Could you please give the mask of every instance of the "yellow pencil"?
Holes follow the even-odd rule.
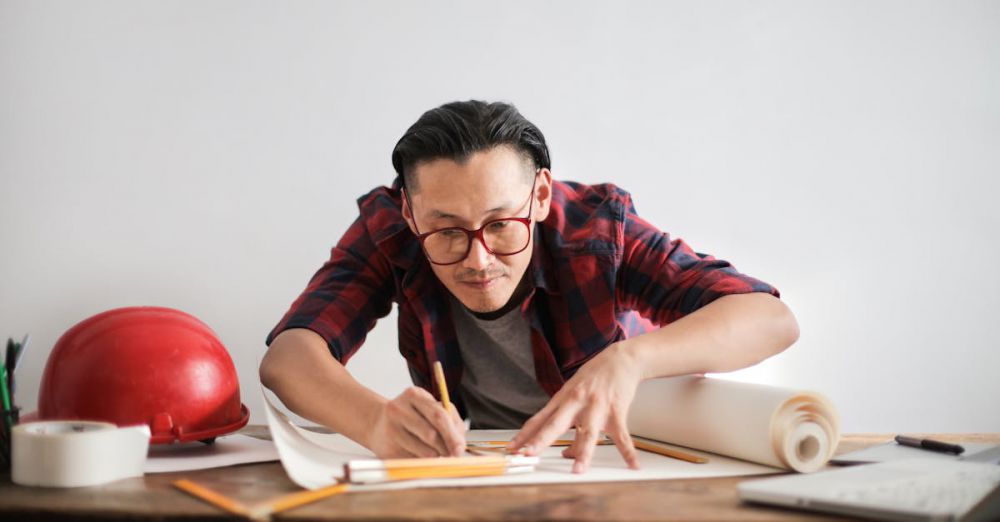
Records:
[[[173,482],[173,486],[193,496],[231,513],[241,516],[250,517],[249,511],[245,505],[186,479],[181,479]]]
[[[490,440],[488,441],[468,441],[468,446],[477,447],[481,447],[504,446],[508,445],[510,441],[499,440],[495,441]],[[560,447],[571,446],[575,441],[571,439],[557,439],[550,444],[551,447]],[[604,438],[596,441],[596,445],[613,445],[614,443],[610,439]]]
[[[531,472],[539,461],[539,457],[515,456],[501,456],[434,458],[412,458],[379,460],[375,459],[353,460],[344,465],[346,478],[353,483],[365,483],[428,478],[480,476]]]
[[[702,457],[659,445],[654,443],[648,442],[637,437],[632,437],[635,448],[654,453],[673,458],[693,463],[701,464],[709,462],[708,458]]]
[[[442,366],[439,360],[434,362],[434,372],[442,402],[446,410],[450,410],[451,406],[449,394]]]
[[[349,461],[346,467],[352,471],[376,469],[404,469],[450,467],[500,465],[507,465],[512,459],[504,456],[490,456],[488,457],[441,457],[419,458],[373,459],[361,459]],[[518,463],[524,459],[517,459]]]
[[[442,468],[407,469],[391,470],[385,471],[385,477],[389,480],[406,480],[436,478],[451,478],[485,476],[497,476],[507,474],[509,469],[507,466],[485,466],[481,467],[473,466],[468,467]]]
[[[254,506],[252,510],[255,519],[257,518],[297,507],[342,493],[346,492],[349,488],[349,484],[345,483],[339,483],[337,484],[315,490],[309,490],[282,496],[262,503]]]

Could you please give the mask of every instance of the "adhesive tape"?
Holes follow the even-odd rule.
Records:
[[[141,476],[149,445],[150,431],[147,425],[119,428],[110,423],[82,421],[48,421],[19,424],[12,429],[12,482],[28,486],[63,487],[93,486],[129,477]]]

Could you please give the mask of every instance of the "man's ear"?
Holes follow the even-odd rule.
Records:
[[[539,172],[540,179],[535,189],[534,195],[536,204],[534,214],[534,219],[539,222],[544,221],[547,217],[551,208],[552,194],[552,182],[551,171],[546,168],[542,168]]]
[[[402,216],[407,223],[411,231],[416,235],[417,231],[413,218],[412,212],[409,206],[409,198],[405,188],[401,188],[401,212]]]

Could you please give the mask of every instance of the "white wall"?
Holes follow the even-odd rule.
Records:
[[[34,341],[20,372],[20,402],[31,410],[48,350],[63,331],[86,317],[111,307],[154,304],[180,308],[202,318],[218,332],[235,359],[254,422],[264,422],[256,388],[256,367],[266,336],[356,214],[355,197],[394,178],[388,155],[401,133],[425,110],[454,99],[510,100],[543,129],[551,144],[556,178],[614,182],[633,192],[641,215],[701,250],[731,260],[743,271],[775,284],[799,318],[802,334],[796,346],[738,378],[822,390],[840,407],[846,432],[1000,431],[1000,320],[998,170],[1000,152],[1000,2],[426,2],[67,2],[2,0],[0,13],[0,336],[32,333]],[[381,393],[396,394],[409,380],[395,346],[394,315],[377,327],[361,355],[348,366]]]

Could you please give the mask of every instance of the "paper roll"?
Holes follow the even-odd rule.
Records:
[[[818,394],[782,388],[708,378],[687,376],[647,380],[640,385],[629,413],[628,428],[634,435],[800,472],[810,472],[820,469],[833,455],[839,440],[839,419],[831,403]]]
[[[12,482],[27,486],[66,487],[93,486],[129,477],[142,476],[149,445],[150,431],[147,425],[119,428],[110,423],[82,421],[49,421],[21,424],[12,428]]]

